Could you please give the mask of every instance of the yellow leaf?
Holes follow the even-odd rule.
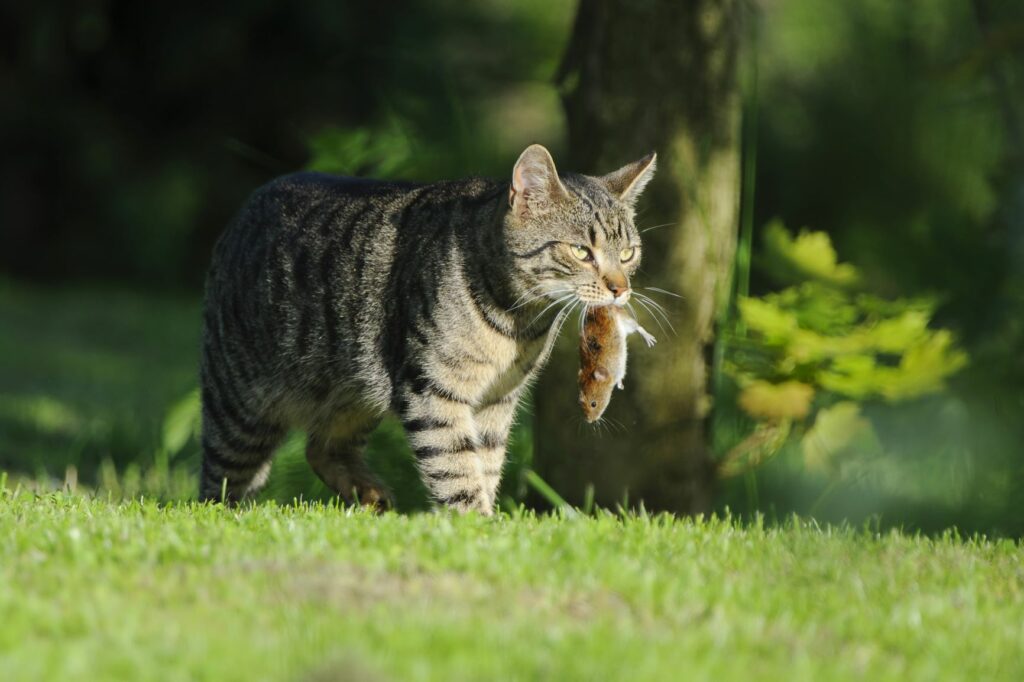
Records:
[[[757,419],[803,419],[808,415],[815,390],[810,386],[798,381],[787,381],[780,384],[772,384],[766,381],[756,380],[747,385],[741,392],[738,399],[739,406],[749,415]]]
[[[839,263],[837,255],[829,237],[825,232],[810,232],[802,229],[797,237],[793,238],[780,220],[774,220],[765,227],[763,240],[766,264],[779,279],[795,282],[811,279],[841,287],[849,287],[857,284],[860,279],[860,274],[853,265]]]

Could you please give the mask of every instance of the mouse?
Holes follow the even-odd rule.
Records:
[[[642,327],[634,317],[626,313],[621,307],[602,306],[589,309],[585,316],[580,343],[579,400],[586,421],[591,424],[599,420],[609,404],[613,390],[624,388],[623,381],[625,376],[627,355],[626,338],[634,332],[639,333],[649,348],[656,343],[655,337]]]

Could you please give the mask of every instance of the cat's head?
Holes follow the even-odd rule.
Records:
[[[505,220],[505,232],[523,287],[522,298],[527,301],[549,300],[570,304],[578,301],[591,306],[612,304],[625,305],[631,296],[630,280],[641,260],[640,234],[634,223],[635,204],[641,192],[654,175],[656,155],[651,154],[612,173],[599,177],[569,174],[560,177],[550,154],[543,146],[535,144],[525,150],[515,165],[509,192],[510,209]]]

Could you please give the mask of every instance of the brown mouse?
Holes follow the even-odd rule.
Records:
[[[579,399],[587,423],[592,423],[600,419],[608,405],[614,388],[623,388],[627,356],[626,337],[633,332],[638,332],[650,348],[657,340],[640,326],[638,322],[621,308],[612,306],[602,306],[588,309],[580,342]]]

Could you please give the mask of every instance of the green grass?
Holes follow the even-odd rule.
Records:
[[[197,300],[154,296],[101,288],[47,289],[0,283],[0,468],[24,473],[63,477],[67,465],[75,466],[86,478],[94,478],[105,460],[122,469],[132,463],[147,464],[153,459],[165,411],[197,384],[199,349],[199,306]]]
[[[502,515],[494,519],[429,514],[376,516],[322,505],[279,506],[270,502],[239,510],[185,503],[162,506],[146,501],[112,502],[81,495],[16,493],[7,487],[0,500],[0,680],[88,679],[93,680],[575,679],[1024,680],[1024,553],[1017,542],[830,529],[801,524],[770,528],[724,520],[679,520],[668,517]]]

